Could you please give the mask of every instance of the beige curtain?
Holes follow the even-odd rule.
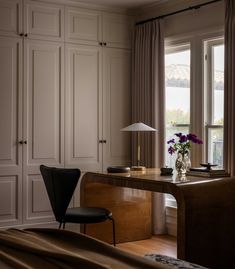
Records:
[[[224,167],[231,175],[235,176],[235,0],[226,0],[225,3],[226,7],[225,22],[225,61],[224,94]]]
[[[162,22],[159,20],[155,20],[135,27],[133,42],[132,72],[132,123],[140,121],[158,130],[157,132],[141,132],[141,165],[148,167],[162,167],[164,164],[164,40]],[[164,195],[157,193],[153,194],[153,213],[153,232],[157,234],[165,232],[165,210]],[[136,145],[137,143],[135,134],[133,134],[133,141],[132,154],[133,164],[136,164]]]

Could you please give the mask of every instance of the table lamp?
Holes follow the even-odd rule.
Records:
[[[138,171],[142,171],[146,169],[144,166],[140,166],[140,153],[141,149],[140,144],[140,132],[145,131],[157,131],[157,130],[141,122],[139,122],[130,125],[126,127],[121,129],[121,131],[126,131],[137,132],[137,166],[133,166],[132,165],[131,170]]]

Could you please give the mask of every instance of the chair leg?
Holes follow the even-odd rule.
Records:
[[[113,245],[116,246],[116,242],[115,229],[115,222],[113,218],[111,216],[110,219],[112,221],[113,231]]]
[[[62,228],[65,229],[65,222],[60,222],[59,224],[59,228],[57,229],[61,229],[62,224],[63,224],[63,227]]]

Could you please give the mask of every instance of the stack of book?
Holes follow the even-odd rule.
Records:
[[[188,176],[204,177],[213,178],[228,177],[231,175],[224,170],[225,169],[220,169],[214,168],[209,170],[204,167],[200,167],[198,168],[190,168],[190,169],[187,173]]]

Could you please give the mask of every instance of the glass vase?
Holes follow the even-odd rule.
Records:
[[[184,152],[178,151],[178,154],[176,159],[175,166],[178,176],[183,177],[185,177],[187,172],[190,168],[191,166],[191,162],[189,156],[189,152]]]

